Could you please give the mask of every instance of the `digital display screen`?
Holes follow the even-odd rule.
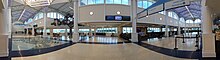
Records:
[[[122,20],[125,21],[130,21],[131,20],[130,16],[123,16]]]
[[[122,16],[115,16],[115,20],[122,20]]]
[[[130,19],[131,21],[130,16],[125,16],[113,15],[108,15],[107,17],[106,15],[106,20],[109,21],[130,21]]]
[[[106,16],[106,20],[115,20],[115,16]]]

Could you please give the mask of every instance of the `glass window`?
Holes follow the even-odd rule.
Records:
[[[87,5],[87,0],[81,0],[80,5],[82,6]]]
[[[139,5],[137,6],[142,8],[143,6],[143,1],[138,1],[137,5]]]
[[[56,33],[65,33],[65,29],[53,29],[53,32]]]
[[[201,23],[201,20],[200,19],[196,19],[194,23]]]
[[[96,4],[104,4],[104,0],[96,0],[96,2],[95,0]]]
[[[149,6],[148,5],[148,1],[143,1],[143,8],[148,8]]]
[[[47,13],[47,17],[52,18],[64,19],[64,16],[62,14],[54,12],[49,12],[51,13]]]
[[[95,0],[88,0],[88,4],[95,4]]]
[[[152,5],[154,3],[152,2],[148,2],[147,5],[148,3],[148,7]]]
[[[117,28],[98,28],[96,32],[99,33],[117,33]]]
[[[122,0],[122,4],[127,5],[129,5],[129,0]]]
[[[191,20],[186,20],[186,23],[193,23],[193,21]]]
[[[121,4],[123,2],[120,0],[114,0],[114,4]]]
[[[123,33],[131,33],[132,31],[132,27],[123,27]]]
[[[106,4],[113,4],[114,2],[114,0],[106,0]]]

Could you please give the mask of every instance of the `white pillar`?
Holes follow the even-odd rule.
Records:
[[[43,37],[46,37],[47,35],[46,28],[47,30],[47,15],[46,8],[43,14],[44,20],[44,24],[43,33]]]
[[[29,35],[29,32],[27,27],[26,30],[26,35]]]
[[[72,42],[78,42],[79,40],[79,33],[78,30],[79,32],[78,25],[78,20],[79,16],[78,18],[79,14],[78,15],[79,11],[79,0],[75,0],[74,3],[74,32],[73,36],[74,40],[73,38],[74,41]]]
[[[212,24],[213,26],[212,21],[213,21],[211,15],[211,11],[209,7],[205,5],[207,0],[202,0],[202,6],[201,10],[202,8],[201,12],[202,16],[201,15],[202,23],[202,41],[203,39],[202,43],[203,41],[203,46],[202,53],[203,57],[216,57],[215,49],[215,45],[214,34],[212,32]]]
[[[33,24],[32,27],[32,36],[35,36],[35,30],[34,32],[35,29]]]
[[[164,17],[165,21],[165,37],[169,37],[169,33],[168,28],[169,30],[168,25],[168,12],[166,10],[164,11],[165,17],[164,15],[165,19]]]
[[[67,30],[69,29],[65,29],[65,37],[69,36],[68,35],[68,31]]]
[[[3,57],[8,56],[8,51],[9,53],[8,48],[8,38],[10,34],[9,33],[9,27],[8,29],[9,25],[10,24],[8,24],[11,18],[10,15],[11,17],[10,10],[11,12],[10,6],[9,8],[7,2],[8,4],[8,0],[6,0],[2,3],[5,3],[4,8],[6,9],[1,8],[0,13],[0,30],[1,28],[0,33],[0,39],[1,37],[0,41],[0,45],[1,43],[0,48],[0,57]]]
[[[50,36],[52,39],[53,35],[53,28],[50,28]]]
[[[131,10],[132,14],[131,18],[132,22],[132,34],[131,41],[134,42],[138,42],[138,35],[136,29],[136,25],[137,21],[136,16],[137,18],[137,0],[131,0],[131,7],[132,5]]]
[[[92,28],[90,26],[89,31],[89,36],[93,36],[92,32]]]
[[[96,32],[97,28],[96,26],[94,29],[94,36],[96,36]]]
[[[184,35],[186,35],[187,31],[187,27],[186,29],[187,26],[186,19],[184,23],[185,23],[184,26],[185,24],[184,31]]]
[[[7,18],[8,24],[8,32],[9,36],[7,37],[11,38],[12,36],[12,20],[11,11],[11,7],[8,7],[6,11],[8,12],[7,15],[8,20]]]
[[[123,29],[122,26],[118,26],[117,29],[118,33],[118,37],[120,37],[120,34],[123,33]]]
[[[178,35],[182,34],[181,33],[180,22],[180,18],[178,18]]]

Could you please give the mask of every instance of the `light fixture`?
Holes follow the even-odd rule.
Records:
[[[90,15],[93,15],[95,13],[91,12],[90,11]]]
[[[148,17],[150,16],[145,16]]]
[[[162,20],[162,18],[159,19]]]
[[[40,21],[39,23],[41,23]]]
[[[53,0],[23,0],[25,4],[29,5],[30,7],[34,7],[47,6],[51,4]]]
[[[68,7],[73,10],[75,9],[72,7]]]
[[[115,12],[118,14],[121,14],[120,11]]]

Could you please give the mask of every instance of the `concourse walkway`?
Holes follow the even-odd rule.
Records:
[[[192,59],[187,59],[177,58],[169,56],[152,51],[148,49],[146,49],[140,46],[133,43],[119,44],[110,45],[96,44],[89,44],[79,43],[74,45],[73,45],[63,49],[53,52],[40,55],[27,57],[20,57],[12,58],[12,60],[190,60]]]
[[[171,37],[167,38],[163,38],[161,39],[155,38],[149,39],[146,41],[141,41],[144,43],[150,44],[156,46],[170,49],[174,49],[175,45],[174,47],[175,43],[175,38]],[[178,50],[192,51],[196,51],[197,47],[195,47],[196,43],[196,40],[194,39],[185,39],[185,43],[181,43],[183,42],[183,39],[177,39],[177,44]]]
[[[97,44],[118,44],[125,43],[129,43],[130,41],[122,39],[123,38],[113,37],[99,36],[90,37],[86,36],[87,37],[81,37],[81,41],[79,42],[84,43]]]

